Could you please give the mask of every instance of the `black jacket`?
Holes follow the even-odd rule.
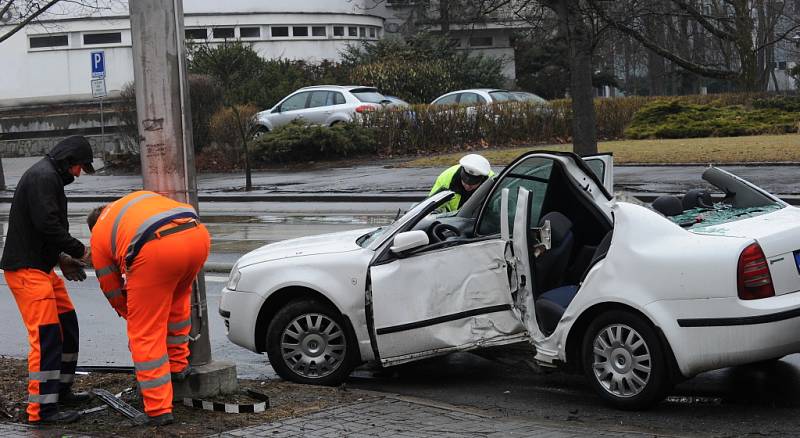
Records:
[[[67,201],[63,187],[75,180],[68,170],[70,165],[79,164],[86,160],[87,148],[91,162],[91,148],[84,137],[69,137],[58,144],[43,158],[25,172],[16,187],[9,217],[8,230],[0,266],[5,270],[15,270],[23,268],[32,268],[48,272],[55,267],[60,253],[64,252],[74,257],[82,257],[85,249],[83,244],[69,234],[67,215]]]

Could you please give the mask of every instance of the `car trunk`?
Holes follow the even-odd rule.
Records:
[[[694,227],[689,231],[700,234],[750,238],[755,240],[763,251],[768,263],[776,296],[800,291],[800,209],[793,207],[787,206],[777,210],[757,216],[714,225]]]

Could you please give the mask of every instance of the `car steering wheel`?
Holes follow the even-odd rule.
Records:
[[[449,238],[462,236],[459,229],[453,225],[444,223],[437,223],[433,228],[430,233],[439,241],[444,241]]]

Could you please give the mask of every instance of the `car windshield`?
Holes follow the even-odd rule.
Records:
[[[379,104],[387,101],[386,97],[381,94],[377,89],[369,88],[364,88],[360,89],[356,89],[350,90],[350,93],[354,95],[359,101],[369,103],[375,103]]]
[[[381,240],[380,237],[387,235],[391,235],[400,227],[421,213],[426,209],[432,209],[434,204],[440,204],[444,202],[445,198],[450,199],[446,194],[451,192],[440,192],[425,200],[415,205],[403,215],[389,225],[384,227],[379,228],[359,237],[355,242],[362,247],[368,247],[374,250],[377,242]]]
[[[506,91],[493,91],[489,93],[492,98],[493,102],[498,102],[511,101],[516,100],[511,93],[510,93]]]

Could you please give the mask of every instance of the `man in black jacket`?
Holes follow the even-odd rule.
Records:
[[[78,323],[76,314],[62,279],[55,274],[54,267],[59,262],[65,276],[72,281],[86,279],[81,266],[89,257],[89,251],[81,242],[70,235],[67,217],[67,200],[63,189],[84,171],[92,174],[92,148],[83,136],[72,136],[61,141],[43,158],[26,171],[17,184],[10,212],[8,231],[0,266],[17,303],[28,332],[30,347],[28,359],[29,377],[28,419],[32,423],[68,423],[78,419],[79,415],[76,411],[59,411],[58,403],[84,401],[89,395],[72,393],[71,389],[78,355]]]

